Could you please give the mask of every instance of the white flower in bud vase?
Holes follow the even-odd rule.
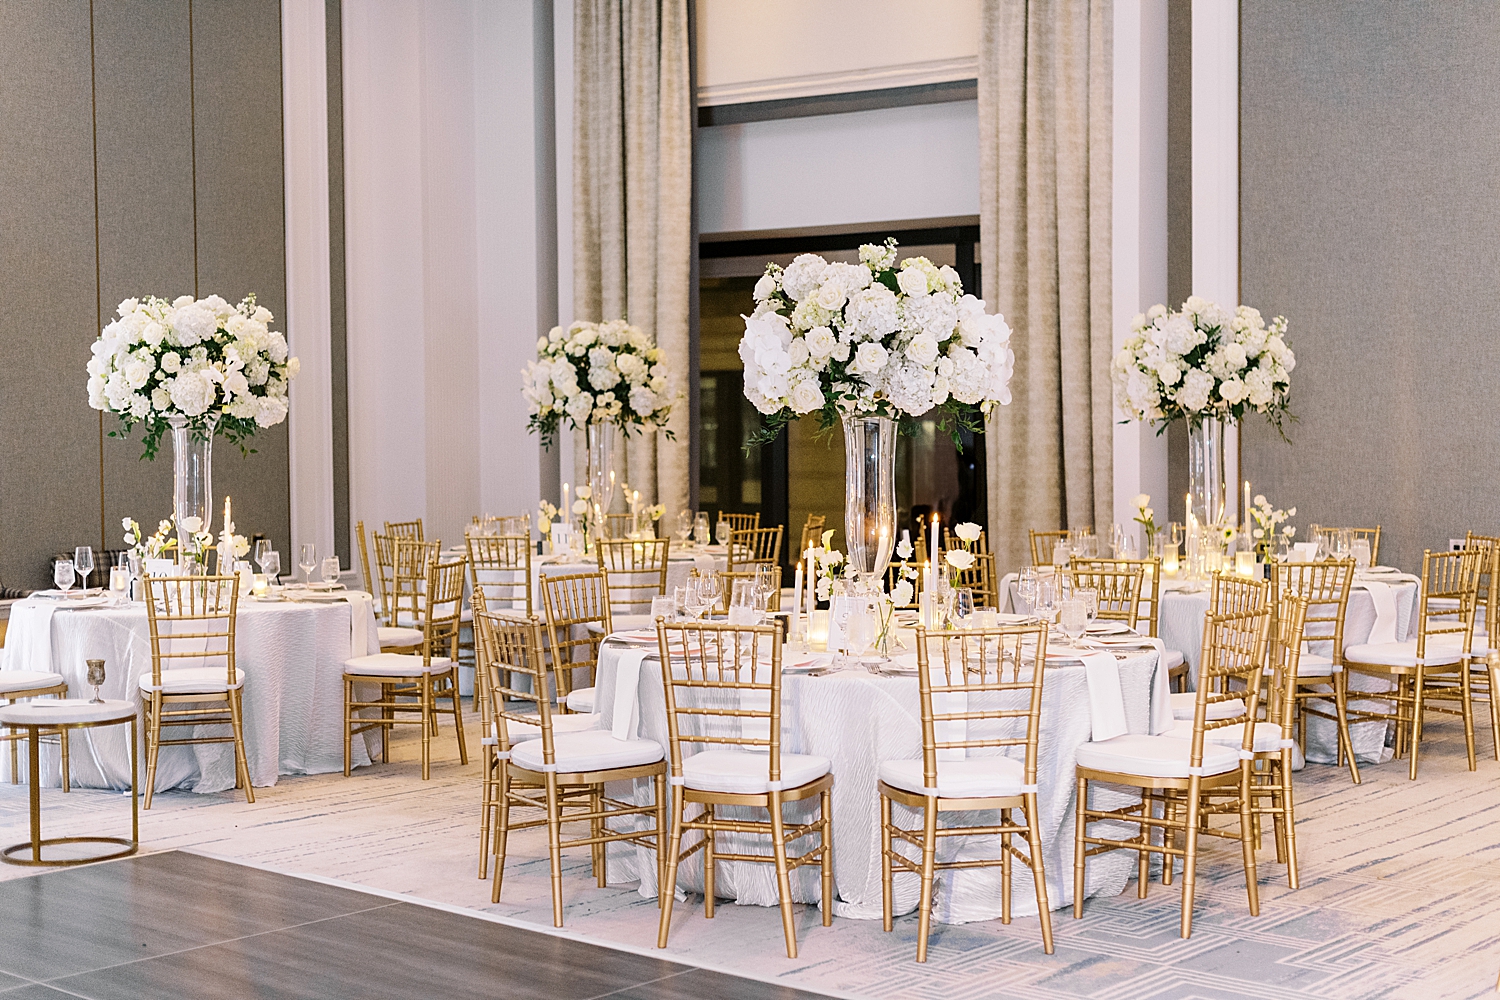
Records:
[[[202,530],[203,523],[201,519],[195,516],[188,516],[182,520],[181,527],[184,532],[195,535]]]
[[[945,563],[954,569],[961,571],[969,570],[974,565],[976,557],[966,550],[956,548],[947,550],[944,554]]]
[[[589,506],[585,499],[577,499],[572,505],[572,512],[577,515],[587,514]]]
[[[982,534],[982,530],[981,526],[973,522],[963,522],[954,526],[953,530],[953,534],[957,537],[967,542],[974,542],[978,540]]]
[[[903,579],[896,584],[891,593],[891,602],[899,607],[903,607],[911,603],[915,588],[909,580]]]
[[[897,556],[904,561],[910,559],[914,551],[913,545],[908,538],[904,538],[897,543],[895,551]]]

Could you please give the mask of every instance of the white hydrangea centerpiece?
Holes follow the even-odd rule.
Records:
[[[555,327],[537,342],[537,360],[528,363],[522,374],[523,395],[528,405],[528,430],[541,433],[544,443],[551,443],[560,424],[576,429],[590,423],[618,423],[626,432],[645,427],[662,428],[670,439],[673,435],[666,427],[671,412],[670,377],[663,353],[643,330],[620,319],[602,323],[576,322],[566,329]]]
[[[1136,419],[1165,425],[1176,419],[1206,416],[1239,420],[1247,410],[1264,414],[1284,438],[1283,421],[1289,414],[1289,378],[1297,359],[1285,339],[1287,320],[1280,315],[1267,324],[1257,309],[1240,305],[1232,315],[1215,304],[1196,296],[1186,299],[1180,311],[1170,312],[1160,303],[1132,320],[1130,336],[1114,359],[1112,369],[1116,406]]]
[[[187,294],[171,301],[156,297],[125,299],[92,347],[87,386],[90,407],[119,415],[123,428],[110,436],[122,436],[138,423],[144,426],[144,458],[154,459],[171,417],[185,418],[196,436],[222,435],[249,453],[248,442],[259,429],[282,423],[288,413],[288,385],[301,369],[298,359],[290,356],[285,335],[269,328],[275,317],[250,294],[236,306],[215,294],[199,300]]]
[[[897,244],[893,238],[883,245],[867,244],[859,249],[859,263],[832,263],[814,253],[798,256],[785,269],[771,263],[754,288],[755,310],[746,321],[738,352],[744,364],[744,394],[766,418],[757,440],[771,440],[794,418],[817,412],[823,429],[831,429],[843,415],[872,415],[898,419],[918,417],[937,409],[943,429],[982,430],[982,418],[1011,399],[1008,385],[1014,366],[1009,329],[1002,316],[986,313],[984,301],[964,292],[956,270],[918,256],[897,262]]]

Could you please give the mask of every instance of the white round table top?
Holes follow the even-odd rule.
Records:
[[[88,699],[70,699],[41,699],[0,707],[0,725],[23,726],[85,725],[128,721],[136,716],[137,706],[135,702],[122,700],[104,700],[97,704]]]

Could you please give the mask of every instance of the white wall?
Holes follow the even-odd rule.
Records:
[[[710,233],[973,215],[979,212],[978,112],[975,100],[703,128],[698,131],[699,231]]]

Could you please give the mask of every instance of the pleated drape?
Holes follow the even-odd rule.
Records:
[[[687,411],[691,245],[691,103],[687,0],[575,0],[574,213],[574,317],[598,322],[622,317],[654,337],[673,372],[673,391],[681,393],[669,424],[676,440],[650,432],[628,436],[620,471],[645,502],[665,503],[669,520],[688,503],[690,417]],[[583,481],[581,432],[576,450],[574,481]]]
[[[1012,404],[998,409],[986,429],[990,530],[1000,568],[1013,569],[1029,561],[1028,529],[1092,526],[1106,531],[1113,517],[1111,362],[1112,0],[983,0],[979,70],[982,277],[984,297],[1011,325],[1016,358]]]

